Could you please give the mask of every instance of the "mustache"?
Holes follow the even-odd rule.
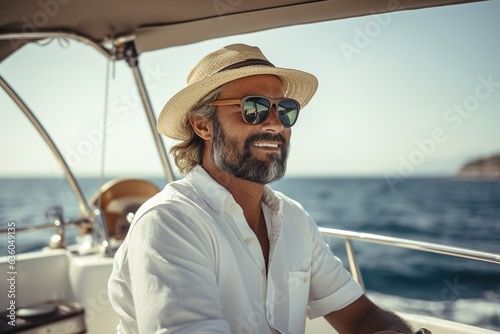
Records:
[[[259,141],[274,141],[278,142],[284,146],[288,143],[287,142],[285,138],[280,134],[262,133],[260,134],[255,134],[247,138],[245,142],[245,146],[250,145],[254,142]]]

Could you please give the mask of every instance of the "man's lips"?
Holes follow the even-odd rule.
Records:
[[[262,148],[279,148],[280,146],[280,144],[279,143],[263,142],[256,142],[251,144],[252,146]]]
[[[266,133],[254,135],[247,139],[246,143],[247,147],[252,147],[260,150],[272,152],[281,151],[286,145],[286,141],[284,137],[280,134],[269,134]]]

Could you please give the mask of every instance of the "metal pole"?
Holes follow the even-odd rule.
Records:
[[[143,104],[148,121],[161,161],[164,171],[164,173],[167,183],[174,181],[174,177],[171,165],[167,155],[165,147],[160,135],[156,128],[156,121],[150,100],[141,71],[139,69],[137,57],[133,44],[130,44],[125,52],[128,62],[132,69],[134,76]]]
[[[353,248],[352,243],[350,239],[346,238],[345,240],[345,244],[347,255],[349,265],[351,274],[356,282],[359,284],[363,291],[367,291],[366,290],[360,269],[359,268],[354,249]]]
[[[80,210],[83,216],[93,222],[94,220],[94,216],[86,201],[84,196],[75,178],[65,160],[54,142],[42,125],[28,107],[0,74],[0,85],[23,112],[42,137],[51,150],[64,173],[78,201]]]

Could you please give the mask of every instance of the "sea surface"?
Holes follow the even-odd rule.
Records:
[[[408,179],[391,187],[384,178],[300,178],[288,177],[273,184],[273,188],[300,202],[316,221],[319,226],[356,231],[437,243],[500,254],[500,181],[470,181],[442,178]],[[375,302],[392,309],[454,320],[500,331],[500,265],[381,245],[370,244],[354,241],[354,245],[368,294]],[[35,178],[0,178],[0,229],[5,229],[10,222],[15,222],[16,228],[51,223],[54,219],[45,215],[55,205],[63,207],[65,219],[75,219],[79,216],[75,198],[65,179]],[[39,230],[34,232],[16,233],[16,245],[18,253],[37,250],[46,246],[54,230]],[[90,198],[103,182],[97,178],[81,179],[81,187],[86,197]],[[347,264],[343,240],[326,239],[335,253]],[[0,255],[6,255],[7,236],[0,233]],[[67,228],[68,242],[74,241],[77,234],[73,228]],[[160,187],[165,186],[161,179],[152,179]]]

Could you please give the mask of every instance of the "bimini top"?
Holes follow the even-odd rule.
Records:
[[[80,36],[100,46],[103,52],[110,55],[112,47],[127,42],[133,42],[138,53],[173,46],[187,44],[213,38],[286,26],[397,11],[463,3],[475,1],[439,0],[335,0],[314,1],[292,0],[255,1],[231,0],[187,0],[157,0],[145,2],[138,0],[88,0],[84,1],[70,0],[7,0],[2,3],[0,18],[0,62],[28,41],[57,36],[65,37]]]

